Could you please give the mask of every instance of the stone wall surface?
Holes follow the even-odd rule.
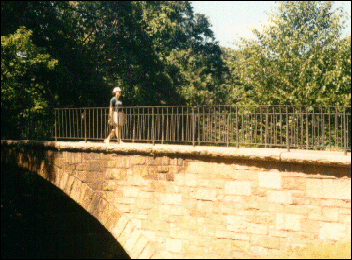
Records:
[[[2,141],[1,162],[15,162],[20,166],[36,172],[59,187],[99,220],[114,236],[132,258],[256,258],[279,253],[293,247],[301,247],[316,243],[333,243],[337,241],[351,238],[351,157],[342,153],[303,151],[294,150],[289,153],[282,149],[245,149],[164,145],[135,144],[127,143],[122,145],[78,142],[40,142]]]

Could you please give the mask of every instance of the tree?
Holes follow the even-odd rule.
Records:
[[[344,16],[341,9],[332,10],[333,2],[325,1],[284,1],[279,4],[277,13],[271,14],[270,19],[271,24],[264,27],[262,31],[252,30],[257,37],[256,41],[243,39],[239,45],[241,49],[241,56],[232,66],[234,73],[239,76],[242,86],[246,95],[242,102],[268,105],[281,104],[318,105],[322,106],[331,105],[345,105],[350,104],[351,92],[350,88],[351,84],[350,77],[351,73],[350,56],[350,39],[341,39],[341,33],[345,23]]]
[[[143,27],[151,38],[153,43],[153,47],[163,66],[161,75],[165,78],[168,83],[165,88],[169,90],[173,89],[177,92],[171,92],[173,97],[177,96],[177,104],[200,105],[222,103],[227,94],[226,90],[223,88],[224,80],[222,75],[228,71],[221,57],[222,52],[210,28],[210,24],[207,18],[201,14],[194,14],[190,2],[186,1],[139,1],[134,3],[142,12],[142,21]]]
[[[59,60],[54,59],[48,54],[44,48],[37,47],[32,41],[32,31],[22,27],[14,33],[7,36],[1,36],[1,136],[7,138],[22,138],[23,130],[27,127],[26,123],[28,118],[35,116],[42,116],[41,120],[52,111],[52,104],[55,97],[48,87],[48,78],[55,70]],[[17,129],[22,131],[13,131]]]

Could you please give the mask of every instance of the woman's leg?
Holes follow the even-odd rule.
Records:
[[[123,142],[121,141],[122,133],[122,127],[121,126],[117,126],[116,128],[117,142],[119,143]]]
[[[116,130],[113,128],[111,132],[108,137],[103,141],[106,143],[110,143],[108,142],[112,139],[110,138],[114,138]]]

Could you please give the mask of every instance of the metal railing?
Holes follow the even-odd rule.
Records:
[[[293,106],[153,106],[143,107],[123,107],[123,112],[126,116],[127,122],[122,129],[122,140],[133,142],[172,143],[199,145],[219,145],[235,147],[284,147],[288,149],[293,148],[328,150],[336,150],[351,151],[351,107],[315,107]],[[103,106],[98,108],[55,108],[55,115],[54,140],[104,140],[112,130],[108,123],[108,108]]]

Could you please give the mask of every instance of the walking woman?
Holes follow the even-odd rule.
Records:
[[[103,142],[109,144],[110,140],[116,135],[118,144],[123,143],[121,140],[122,126],[126,123],[126,119],[124,114],[122,110],[122,106],[123,104],[121,99],[122,93],[122,91],[120,87],[115,87],[113,90],[114,97],[110,100],[109,114],[109,118],[108,123],[112,126],[112,130],[108,137]]]

